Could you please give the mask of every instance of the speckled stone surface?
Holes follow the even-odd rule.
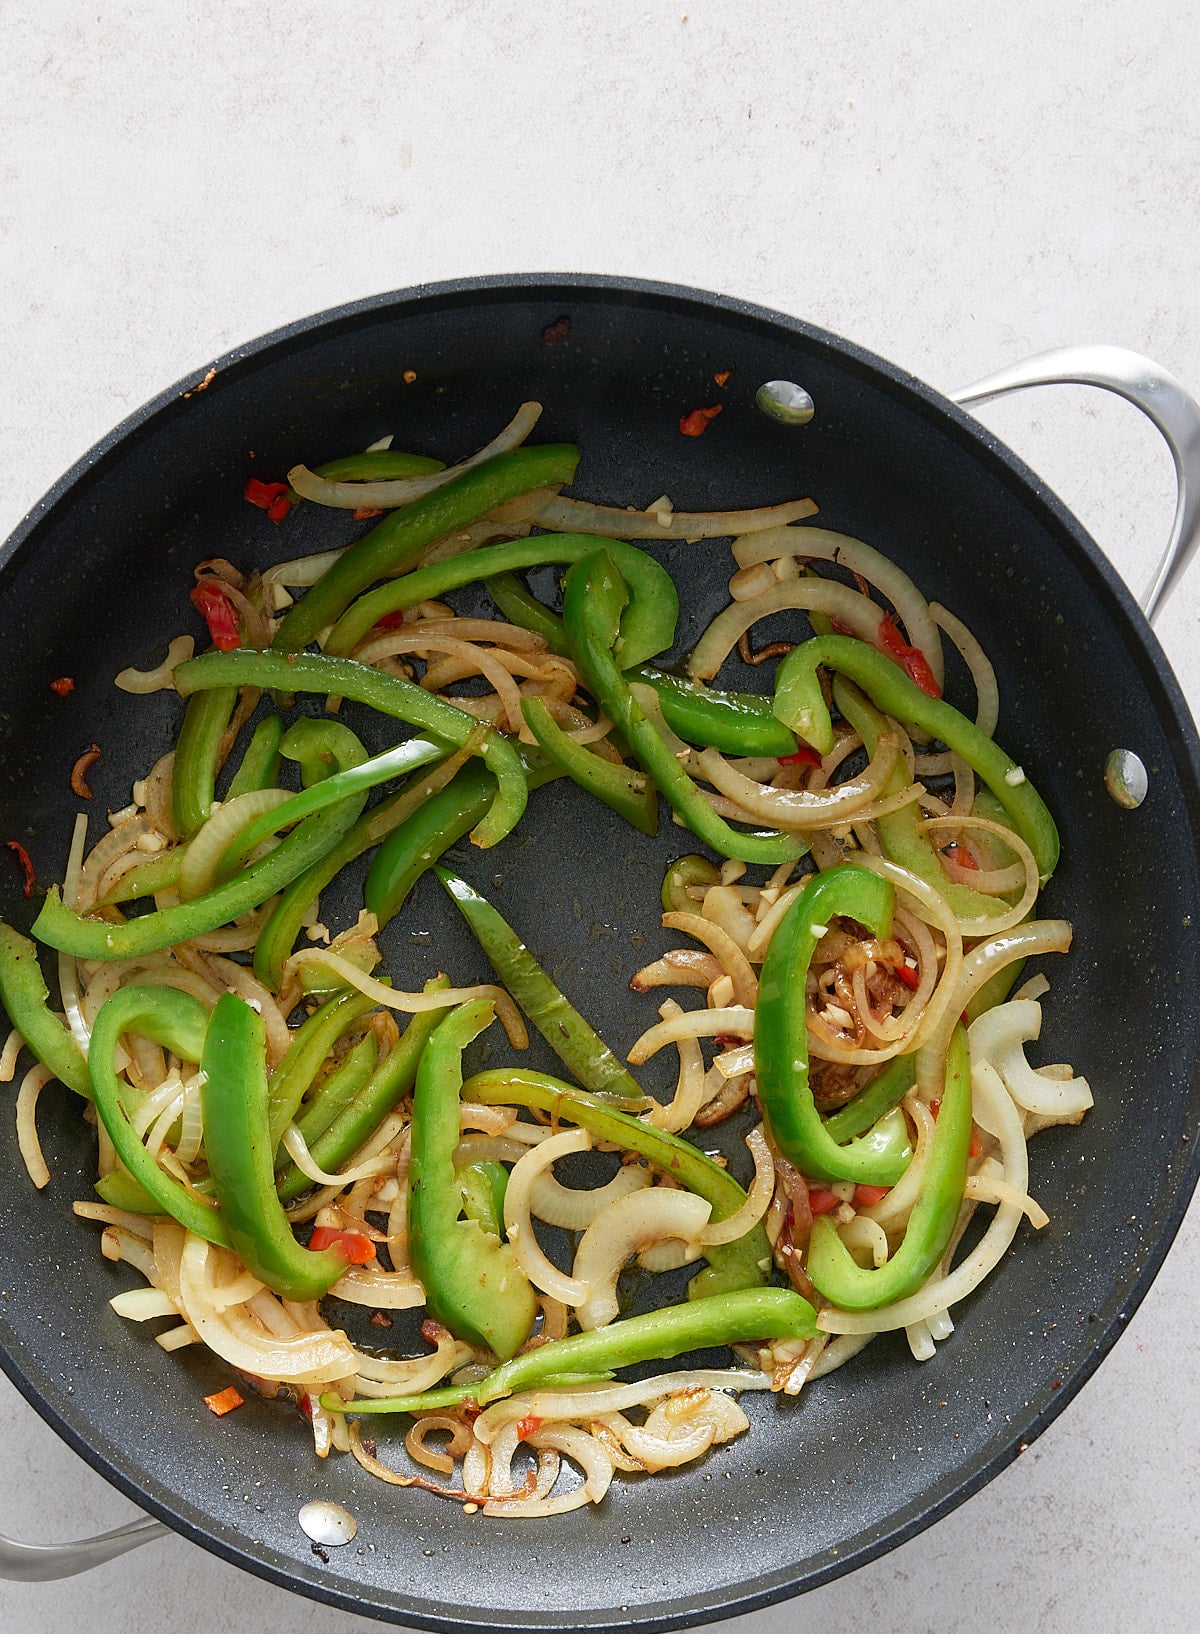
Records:
[[[847,334],[941,387],[954,386],[1032,351],[1076,340],[1113,340],[1151,354],[1200,389],[1196,230],[1200,52],[1191,7],[1166,3],[1050,9],[1026,0],[995,7],[724,3],[519,6],[494,0],[397,6],[116,4],[103,9],[49,0],[35,8],[5,7],[0,102],[0,536],[97,437],[147,397],[236,343],[313,310],[388,288],[463,274],[546,269],[634,274],[732,292]],[[1196,1558],[1200,1513],[1194,1293],[1200,1268],[1200,1230],[1194,1209],[1151,1293],[1093,1382],[1025,1456],[954,1515],[885,1559],[806,1598],[740,1621],[746,1634],[808,1626],[949,1634],[952,1629],[1194,1629],[1200,1609]],[[372,1625],[289,1596],[174,1538],[62,1585],[0,1585],[0,1627],[24,1634],[155,1634],[180,1611],[212,1634],[346,1634]],[[1118,401],[1061,387],[988,409],[986,420],[1054,486],[1139,589],[1170,525],[1171,464],[1152,430]],[[1,1383],[0,1532],[50,1542],[113,1526],[132,1512]],[[1162,615],[1158,632],[1194,705],[1200,702],[1200,577]]]

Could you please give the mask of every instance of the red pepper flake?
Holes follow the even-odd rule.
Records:
[[[234,1386],[230,1386],[220,1391],[204,1397],[204,1403],[215,1416],[221,1417],[244,1404],[244,1398]]]
[[[733,367],[714,373],[713,377],[714,383],[720,387],[725,387],[734,373]]]
[[[684,415],[679,421],[679,429],[684,436],[697,437],[702,435],[711,421],[722,412],[723,405],[718,404],[708,407],[698,408]]]
[[[809,1206],[814,1217],[828,1213],[832,1211],[839,1206],[841,1200],[834,1192],[818,1187],[809,1187]]]
[[[102,750],[94,743],[76,761],[70,773],[70,787],[79,798],[91,800],[92,792],[86,780],[87,774],[91,767],[101,756]]]
[[[276,526],[283,521],[289,513],[291,508],[291,500],[285,496],[280,496],[271,502],[266,508],[266,515]]]
[[[958,841],[952,841],[945,849],[944,854],[951,860],[966,870],[979,871],[979,863],[966,845]]]
[[[373,628],[383,630],[401,628],[407,621],[407,610],[402,609],[385,614],[376,623]]]
[[[517,1425],[518,1440],[524,1440],[537,1433],[543,1422],[542,1418],[534,1415],[529,1415],[521,1419]]]
[[[393,1325],[393,1320],[382,1311],[378,1309],[372,1313],[369,1319],[371,1325],[381,1328],[390,1329]]]
[[[777,757],[781,766],[802,764],[819,768],[822,762],[821,756],[812,746],[803,745],[795,752],[788,755]]]
[[[207,579],[190,590],[189,594],[194,606],[207,624],[214,646],[221,650],[233,650],[242,644],[235,606],[220,580]]]
[[[941,1100],[939,1098],[930,1100],[927,1104],[932,1117],[936,1120],[940,1112]]]
[[[926,657],[919,649],[908,644],[899,633],[891,614],[886,614],[881,621],[876,635],[879,649],[898,662],[910,679],[927,695],[936,699],[941,697],[941,692]]]
[[[65,676],[54,680],[50,684],[50,689],[61,698],[65,698],[74,690],[75,684],[71,677]]]
[[[428,1344],[437,1345],[442,1339],[450,1336],[447,1328],[435,1319],[429,1318],[422,1322],[421,1329],[421,1336]]]
[[[291,507],[290,490],[288,484],[279,482],[270,483],[251,477],[247,482],[243,491],[243,496],[245,500],[256,507],[265,511],[270,520],[278,524],[287,516]]]
[[[561,315],[543,329],[541,339],[547,344],[554,344],[570,337],[571,330],[571,318],[567,315]]]
[[[352,520],[357,521],[368,520],[383,514],[383,508],[379,507],[363,506],[355,509],[352,513]]]
[[[907,987],[911,990],[915,990],[919,985],[920,979],[918,971],[904,962],[903,962],[893,968],[893,974]]]
[[[877,1206],[888,1193],[891,1188],[884,1186],[877,1186],[860,1184],[855,1187],[854,1200],[855,1209],[867,1209]]]
[[[309,1419],[313,1417],[318,1404],[314,1397],[306,1392],[299,1397],[297,1405],[300,1411]]]
[[[977,1126],[973,1126],[969,1150],[969,1157],[972,1161],[982,1157],[984,1148],[982,1134]]]
[[[23,893],[24,897],[28,899],[32,896],[36,883],[36,877],[34,867],[28,851],[21,843],[14,840],[5,841],[5,846],[13,852],[24,874]]]
[[[309,1248],[316,1253],[331,1247],[341,1254],[348,1264],[361,1265],[369,1263],[376,1258],[376,1248],[370,1238],[363,1233],[343,1231],[332,1227],[318,1225],[314,1228],[309,1241]]]

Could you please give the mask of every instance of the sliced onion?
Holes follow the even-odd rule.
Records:
[[[733,935],[723,926],[705,916],[692,913],[667,912],[662,917],[662,924],[665,929],[679,930],[705,944],[716,957],[733,984],[733,998],[737,1005],[753,1009],[757,999],[758,983],[746,955]]]
[[[330,1297],[359,1305],[387,1309],[411,1309],[426,1304],[425,1290],[410,1270],[389,1272],[368,1267],[352,1266],[330,1290]]]
[[[699,1389],[714,1391],[770,1390],[771,1376],[765,1372],[733,1369],[694,1369],[659,1375],[630,1383],[600,1383],[564,1388],[545,1388],[498,1400],[486,1408],[475,1421],[476,1437],[488,1444],[506,1423],[534,1416],[544,1421],[589,1419],[608,1412],[648,1405],[678,1392]]]
[[[815,792],[768,788],[736,771],[719,751],[707,748],[694,757],[698,772],[744,811],[779,828],[802,833],[847,823],[858,817],[866,821],[871,805],[881,799],[899,759],[899,743],[894,734],[881,734],[872,760],[863,772],[827,791]],[[902,792],[906,803],[919,797],[920,785],[910,785]]]
[[[410,993],[394,989],[374,979],[331,949],[310,948],[291,955],[284,972],[314,963],[330,970],[348,985],[353,986],[382,1006],[411,1014],[452,1008],[469,999],[489,998],[495,1003],[496,1013],[515,1048],[527,1048],[528,1034],[512,999],[504,989],[495,985],[483,984],[467,988]]]
[[[750,600],[734,602],[713,620],[699,640],[688,661],[688,672],[695,679],[710,679],[715,676],[741,636],[758,620],[785,610],[818,611],[846,625],[852,634],[869,643],[875,641],[884,611],[877,603],[861,593],[833,580],[808,578],[781,582],[765,594]]]
[[[653,1473],[690,1462],[710,1449],[716,1438],[717,1428],[715,1424],[704,1422],[693,1424],[673,1435],[634,1425],[620,1413],[606,1414],[598,1421],[611,1431],[625,1449],[643,1469]]]
[[[935,622],[951,639],[970,670],[977,697],[976,724],[986,736],[994,736],[999,714],[999,693],[994,669],[983,649],[967,626],[945,607],[934,602],[929,609]]]
[[[298,1169],[308,1178],[321,1185],[347,1187],[365,1178],[385,1173],[394,1166],[385,1156],[375,1157],[357,1166],[338,1173],[330,1173],[320,1168],[313,1157],[300,1129],[293,1123],[284,1131],[282,1143]]]
[[[878,1269],[886,1263],[889,1256],[889,1245],[886,1232],[878,1222],[859,1213],[856,1217],[838,1230],[844,1244],[851,1249],[859,1248],[867,1250],[871,1255],[873,1266]]]
[[[694,1038],[682,1037],[676,1040],[680,1061],[676,1090],[671,1103],[653,1105],[645,1116],[645,1121],[670,1133],[678,1133],[690,1127],[704,1100],[705,1090],[705,1067],[699,1044]],[[674,1000],[668,1000],[660,1008],[659,1013],[665,1022],[685,1013]]]
[[[277,1380],[309,1384],[332,1383],[355,1372],[354,1350],[344,1333],[328,1330],[323,1334],[308,1334],[290,1338],[278,1338],[244,1308],[221,1310],[214,1304],[209,1272],[210,1244],[188,1233],[180,1259],[180,1299],[184,1315],[208,1347],[237,1369]]]
[[[986,1059],[996,1067],[1010,1095],[1023,1110],[1046,1116],[1076,1119],[1093,1105],[1093,1097],[1086,1078],[1051,1079],[1034,1070],[1026,1060],[1022,1045],[1040,1037],[1042,1017],[1040,1005],[1030,1000],[1011,1000],[978,1017],[969,1030],[973,1059]]]
[[[148,1286],[125,1291],[111,1298],[108,1302],[115,1313],[129,1320],[140,1322],[166,1316],[178,1316],[178,1311],[170,1296],[156,1287]]]
[[[806,526],[772,531],[733,541],[733,555],[743,569],[787,555],[812,560],[826,560],[868,579],[893,604],[911,643],[923,652],[940,690],[944,683],[944,657],[935,613],[910,577],[877,549],[851,536],[819,528]]]
[[[1003,1180],[983,1175],[972,1175],[967,1178],[964,1196],[970,1200],[994,1204],[1004,1204],[1015,1207],[1027,1216],[1034,1228],[1040,1230],[1049,1224],[1049,1215],[1027,1192],[1020,1192]]]
[[[18,1093],[16,1105],[16,1128],[18,1148],[32,1183],[39,1189],[44,1189],[52,1178],[41,1149],[36,1127],[36,1108],[41,1091],[55,1075],[38,1061],[24,1076]]]
[[[620,1315],[615,1286],[621,1270],[631,1256],[652,1243],[674,1238],[692,1244],[708,1222],[712,1204],[690,1192],[658,1186],[616,1200],[601,1211],[583,1234],[576,1253],[573,1269],[576,1280],[588,1284],[591,1292],[575,1313],[581,1327],[587,1331],[604,1325]]]
[[[541,509],[535,520],[540,527],[552,531],[598,534],[621,539],[662,539],[694,540],[732,537],[786,524],[816,514],[817,506],[806,498],[756,510],[725,512],[668,512],[660,507],[642,511],[597,505],[574,499],[556,498]]]
[[[291,798],[287,790],[267,789],[247,792],[221,805],[205,823],[189,843],[183,855],[178,885],[180,896],[185,900],[191,900],[212,888],[216,881],[219,865],[229,847],[250,822],[281,805]]]
[[[404,1360],[373,1356],[361,1351],[355,1351],[359,1379],[382,1384],[386,1387],[380,1394],[387,1395],[416,1394],[430,1388],[447,1375],[473,1358],[474,1352],[471,1346],[445,1333],[438,1337],[436,1349],[428,1355]]]
[[[631,990],[641,993],[659,986],[688,986],[707,989],[722,975],[722,966],[714,956],[692,949],[681,949],[672,951],[638,971],[630,981]]]
[[[529,1149],[514,1166],[510,1174],[504,1200],[504,1219],[507,1238],[525,1275],[536,1288],[569,1306],[582,1306],[591,1293],[588,1279],[566,1274],[553,1265],[538,1244],[530,1216],[531,1193],[535,1180],[560,1157],[592,1148],[591,1136],[583,1128],[561,1132]]]
[[[994,936],[1013,928],[1022,922],[1035,902],[1040,886],[1038,865],[1029,847],[1021,837],[1005,826],[989,819],[969,815],[927,819],[920,825],[927,834],[974,829],[1003,837],[1004,841],[1016,854],[1023,870],[1023,890],[1019,901],[1003,914],[976,918],[960,917],[958,923],[965,936]]]
[[[734,1006],[728,1008],[682,1012],[647,1029],[635,1043],[626,1058],[631,1065],[641,1065],[665,1046],[683,1038],[709,1037],[730,1034],[752,1038],[754,1031],[754,1011],[747,1008]]]
[[[755,1164],[755,1176],[744,1203],[732,1214],[725,1219],[707,1225],[696,1240],[702,1248],[728,1243],[739,1239],[752,1229],[762,1218],[770,1204],[774,1191],[776,1177],[773,1159],[760,1125],[748,1133],[745,1139]]]
[[[297,465],[288,472],[288,483],[301,497],[329,507],[348,509],[370,508],[393,509],[437,491],[487,460],[520,446],[530,434],[542,412],[541,404],[529,402],[523,404],[508,425],[490,442],[471,457],[427,476],[371,481],[331,481],[320,477],[304,465]]]
[[[531,1194],[530,1209],[535,1216],[553,1226],[572,1231],[584,1231],[603,1207],[619,1198],[647,1188],[652,1184],[652,1174],[646,1166],[639,1164],[622,1164],[613,1179],[603,1186],[592,1188],[569,1188],[563,1185],[551,1174],[544,1172],[536,1177]]]
[[[126,693],[144,695],[159,691],[172,689],[174,685],[174,671],[178,665],[192,658],[194,651],[194,638],[188,634],[174,637],[169,643],[166,657],[159,665],[149,670],[143,671],[130,667],[119,672],[114,681],[115,686]]]

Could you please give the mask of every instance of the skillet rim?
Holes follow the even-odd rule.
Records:
[[[849,369],[915,404],[938,432],[966,445],[1004,480],[1077,557],[1075,565],[1098,581],[1141,664],[1150,702],[1171,738],[1193,840],[1200,834],[1200,736],[1171,665],[1127,585],[1081,523],[1039,476],[973,416],[912,374],[856,343],[794,317],[740,298],[660,281],[577,273],[491,274],[426,283],[368,296],[300,318],[225,353],[211,364],[218,386],[223,373],[252,371],[280,350],[330,338],[338,329],[362,326],[413,305],[450,308],[471,296],[553,301],[626,296],[632,306],[658,306],[773,327],[829,350]],[[934,1524],[984,1487],[1041,1435],[1094,1374],[1147,1294],[1174,1241],[1200,1178],[1200,1141],[1192,1141],[1186,1164],[1173,1163],[1174,1197],[1126,1297],[1096,1336],[1086,1357],[1038,1411],[1014,1426],[1007,1440],[938,1499],[822,1566],[799,1574],[795,1566],[705,1596],[565,1615],[491,1616],[484,1607],[463,1607],[477,1626],[504,1632],[530,1629],[610,1629],[633,1626],[657,1632],[740,1616],[816,1588],[884,1555]],[[460,1631],[463,1619],[398,1594],[389,1603],[345,1593],[316,1575],[285,1568],[250,1551],[238,1531],[199,1511],[190,1513],[162,1499],[90,1440],[85,1417],[51,1401],[59,1392],[28,1377],[7,1343],[0,1343],[0,1368],[44,1421],[103,1478],[169,1527],[227,1562],[281,1587],[346,1611],[438,1631]],[[81,456],[22,518],[0,550],[0,572],[29,543],[71,493],[161,417],[182,410],[182,397],[196,389],[200,375],[194,371],[139,406]]]

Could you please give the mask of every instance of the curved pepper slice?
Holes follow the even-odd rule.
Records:
[[[643,1093],[633,1076],[560,990],[498,910],[464,880],[445,868],[435,867],[435,873],[473,933],[500,980],[549,1045],[588,1090],[611,1098],[645,1103]]]
[[[574,741],[554,720],[543,699],[526,698],[522,700],[523,715],[540,748],[562,772],[621,816],[639,831],[653,837],[658,831],[657,791],[652,779],[645,773],[602,759],[582,744]]]
[[[513,1358],[477,1383],[447,1387],[405,1397],[357,1400],[349,1403],[335,1393],[321,1398],[323,1405],[336,1412],[373,1413],[420,1412],[473,1399],[481,1406],[530,1386],[553,1383],[568,1377],[597,1379],[642,1362],[669,1359],[688,1352],[771,1338],[811,1338],[817,1330],[814,1307],[792,1290],[771,1287],[738,1290],[656,1310],[552,1342]]]
[[[964,1194],[972,1129],[972,1107],[969,1050],[966,1030],[960,1025],[954,1029],[947,1060],[946,1082],[918,1197],[910,1216],[903,1242],[883,1267],[867,1270],[856,1264],[829,1218],[814,1220],[806,1269],[815,1287],[836,1307],[848,1310],[874,1309],[912,1295],[935,1269],[951,1240]]]
[[[437,491],[390,513],[342,556],[285,616],[272,641],[276,651],[299,651],[313,641],[322,630],[338,621],[355,597],[380,578],[414,564],[423,549],[434,540],[462,528],[500,504],[534,488],[570,483],[580,454],[570,445],[541,445],[500,454],[455,479]]]
[[[0,1000],[12,1024],[37,1059],[61,1081],[84,1097],[91,1099],[92,1088],[86,1059],[68,1028],[48,1007],[48,992],[33,942],[6,924],[0,922]]]
[[[389,614],[444,596],[449,591],[498,574],[539,566],[569,564],[602,549],[608,551],[630,593],[622,615],[614,650],[623,670],[641,663],[672,646],[678,615],[678,595],[672,578],[652,556],[630,543],[581,534],[547,534],[479,548],[448,560],[417,569],[362,596],[340,619],[327,640],[325,651],[346,655],[360,643],[378,621]]]
[[[474,1221],[459,1218],[463,1202],[452,1158],[459,1141],[463,1049],[494,1019],[494,1008],[489,1000],[473,1000],[460,1006],[437,1026],[420,1060],[413,1105],[409,1200],[410,1249],[413,1268],[425,1291],[429,1313],[456,1335],[507,1360],[529,1336],[537,1311],[537,1301],[510,1245],[488,1234]]]
[[[167,987],[135,984],[118,989],[102,1006],[93,1027],[88,1057],[97,1111],[126,1170],[160,1208],[193,1233],[221,1246],[232,1247],[232,1239],[223,1216],[159,1167],[133,1129],[130,1116],[143,1098],[141,1092],[120,1081],[114,1069],[115,1050],[123,1033],[137,1033],[167,1047],[183,1061],[201,1063],[210,1016],[205,1006],[190,994]],[[104,1178],[96,1185],[101,1197],[106,1196]]]
[[[824,754],[833,746],[833,730],[817,672],[820,667],[830,668],[858,683],[880,710],[937,738],[962,757],[990,788],[1035,856],[1043,885],[1052,874],[1059,855],[1059,835],[1048,809],[1023,772],[998,745],[951,705],[923,693],[888,657],[855,638],[832,634],[819,636],[795,647],[781,662],[777,672],[774,712],[778,718]]]
[[[230,1240],[252,1274],[282,1297],[302,1302],[320,1298],[345,1273],[348,1257],[335,1246],[315,1253],[298,1243],[276,1194],[268,1117],[265,1029],[261,1018],[238,994],[224,993],[215,1005],[204,1043],[201,1065],[205,1078],[201,1089],[205,1153]]]
[[[641,1157],[676,1182],[712,1204],[712,1222],[728,1219],[746,1202],[746,1193],[735,1177],[686,1140],[647,1124],[599,1098],[553,1077],[523,1069],[493,1069],[473,1075],[463,1088],[468,1098],[486,1104],[517,1104],[535,1108],[580,1125],[598,1138]],[[708,1266],[690,1279],[688,1296],[691,1300],[766,1283],[771,1271],[771,1248],[761,1222],[733,1242],[707,1248]]]
[[[770,697],[717,690],[695,680],[679,678],[646,663],[636,671],[636,679],[655,688],[666,724],[686,742],[703,747],[712,747],[728,755],[743,756],[789,757],[797,752],[796,736],[774,716]]]
[[[460,748],[479,731],[479,723],[470,715],[402,678],[384,674],[349,659],[244,649],[227,653],[214,650],[181,664],[174,672],[176,687],[183,696],[236,683],[344,697],[411,724]],[[488,731],[478,751],[497,779],[498,793],[488,814],[473,832],[473,842],[484,848],[495,844],[514,828],[524,811],[527,797],[525,774],[517,751],[499,732]]]
[[[576,561],[565,578],[564,621],[572,655],[594,697],[625,738],[640,764],[687,826],[722,856],[776,865],[804,854],[808,847],[794,836],[749,834],[737,831],[717,815],[639,706],[613,655],[621,613],[628,600],[627,590],[611,557],[602,550]]]
[[[762,970],[755,1016],[754,1050],[760,1102],[779,1150],[809,1178],[891,1186],[900,1178],[912,1156],[906,1139],[899,1145],[895,1125],[883,1126],[842,1147],[835,1142],[817,1110],[809,1082],[806,1018],[806,980],[812,954],[834,915],[842,915],[863,923],[880,939],[890,934],[894,901],[893,885],[868,870],[845,864],[815,875],[795,900],[773,935]]]

